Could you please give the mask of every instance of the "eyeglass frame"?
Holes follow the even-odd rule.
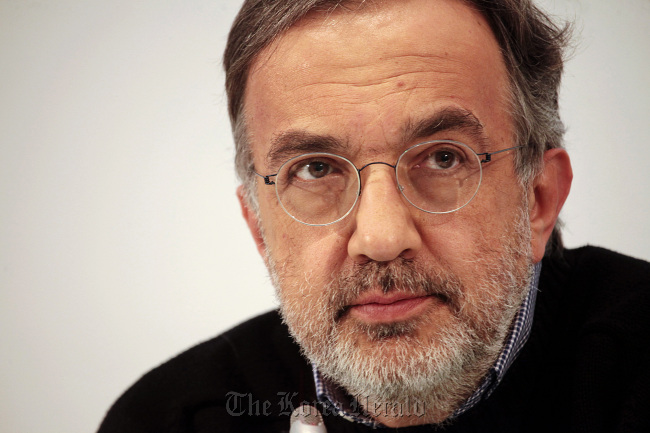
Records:
[[[291,160],[313,154],[333,156],[347,161],[357,172],[358,188],[357,197],[354,202],[346,213],[334,221],[322,224],[313,224],[302,221],[290,213],[285,207],[279,197],[277,197],[278,201],[286,214],[299,223],[310,226],[327,226],[339,222],[348,216],[355,207],[362,190],[361,177],[361,171],[369,166],[379,164],[388,166],[395,170],[395,175],[397,180],[397,166],[404,155],[413,149],[427,144],[444,143],[460,144],[472,151],[478,157],[481,164],[487,163],[492,161],[492,156],[504,152],[525,147],[520,145],[492,152],[488,152],[476,153],[473,148],[464,143],[453,140],[430,140],[413,145],[402,152],[394,165],[381,161],[370,162],[359,168],[351,161],[347,158],[339,155],[326,152],[310,152],[298,155],[288,159],[280,166],[281,168]],[[413,203],[403,192],[403,187],[397,183],[398,189],[404,198],[414,207],[421,211],[431,214],[444,214],[456,212],[469,204],[478,193],[482,180],[482,169],[481,172],[481,179],[474,195],[463,205],[453,210],[440,212],[430,211],[423,209]],[[263,179],[265,185],[273,186],[277,183],[269,178],[279,175],[279,170],[276,174],[263,175],[259,173],[251,166],[251,172]]]

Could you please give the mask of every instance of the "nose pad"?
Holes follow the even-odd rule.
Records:
[[[403,197],[397,186],[395,177],[394,166],[381,162],[367,164],[358,171],[375,164],[382,164],[393,168],[393,170],[387,170],[376,167],[366,172],[362,184],[361,193],[354,216],[355,220],[355,228],[348,243],[348,254],[356,261],[364,261],[371,260],[381,262],[388,262],[399,257],[412,258],[417,254],[421,247],[422,240],[412,216],[412,208]]]

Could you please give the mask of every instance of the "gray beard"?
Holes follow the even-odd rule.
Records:
[[[526,205],[502,237],[503,243],[500,252],[478,245],[476,257],[468,258],[468,266],[484,274],[480,290],[468,291],[458,277],[447,270],[447,266],[440,266],[436,269],[423,269],[413,261],[400,258],[389,263],[370,262],[333,276],[331,282],[323,289],[312,287],[307,280],[298,287],[284,287],[283,278],[290,264],[279,267],[273,262],[271,254],[267,254],[269,271],[280,301],[282,317],[305,355],[327,379],[341,386],[361,402],[381,402],[383,407],[416,403],[426,409],[426,415],[418,423],[443,422],[474,392],[501,352],[513,320],[530,287],[533,271],[530,248],[530,232]],[[451,309],[452,321],[441,325],[424,313],[415,319],[396,323],[372,325],[346,319],[346,306],[354,303],[361,293],[380,286],[385,293],[400,291],[420,295],[435,295]],[[417,336],[418,329],[435,329],[433,333],[424,338]],[[360,346],[362,340],[371,343]]]

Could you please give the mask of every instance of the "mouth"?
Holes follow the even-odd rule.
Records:
[[[399,322],[403,322],[421,315],[425,310],[435,304],[442,304],[447,301],[442,296],[434,295],[417,295],[406,293],[396,293],[394,294],[370,294],[363,296],[353,304],[346,307],[343,314],[368,324],[383,324]]]

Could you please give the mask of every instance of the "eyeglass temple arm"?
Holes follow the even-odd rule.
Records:
[[[277,176],[277,172],[276,174],[265,175],[262,175],[258,173],[253,169],[251,171],[258,176],[264,179],[265,184],[268,185],[275,185],[275,182],[271,180],[270,181],[270,177]]]
[[[509,148],[508,148],[493,152],[488,152],[476,154],[479,156],[483,156],[485,158],[480,161],[482,163],[490,162],[491,160],[491,156],[500,153],[523,147],[524,146],[517,146]]]

